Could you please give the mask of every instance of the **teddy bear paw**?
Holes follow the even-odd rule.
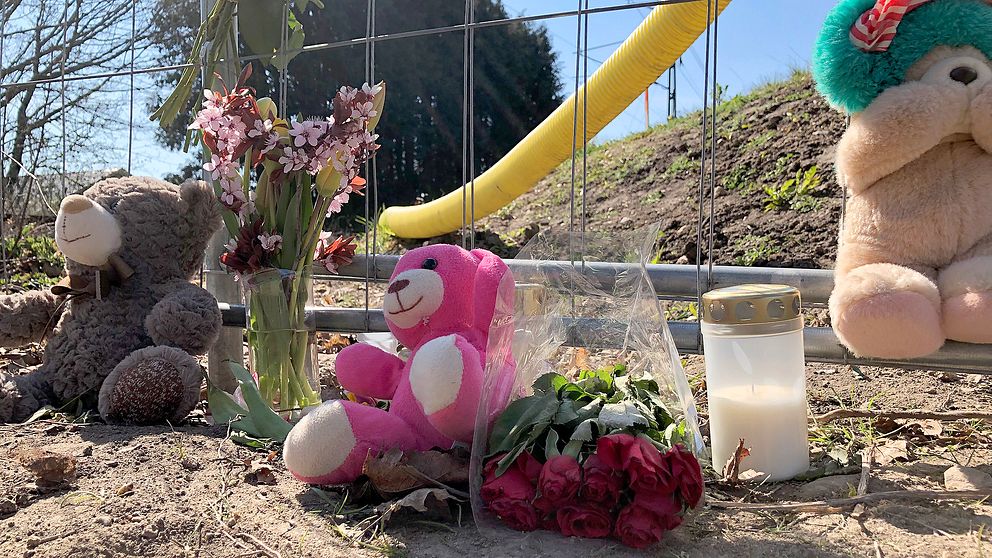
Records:
[[[970,292],[951,297],[943,301],[942,309],[943,331],[948,339],[970,343],[979,343],[983,344],[992,343],[992,290],[982,292]]]
[[[143,425],[182,421],[198,402],[203,378],[203,369],[192,356],[179,349],[164,346],[143,348],[132,353],[118,364],[102,384],[99,396],[99,411],[105,422]]]
[[[362,471],[348,471],[344,466],[357,444],[357,440],[351,426],[344,401],[336,400],[326,402],[314,409],[301,419],[290,432],[283,445],[283,455],[287,468],[297,479],[310,484],[336,484],[346,482],[353,476],[357,476]]]
[[[942,330],[939,316],[928,298],[916,292],[903,291],[878,294],[853,302],[834,319],[834,328],[842,342],[856,355],[880,358],[905,359],[920,357],[933,353],[943,345],[945,338]]]

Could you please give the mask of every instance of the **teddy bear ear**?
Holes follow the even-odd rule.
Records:
[[[502,259],[488,251],[480,249],[470,251],[479,262],[475,277],[474,288],[474,300],[475,326],[487,331],[496,313],[512,315],[514,302],[513,293],[514,281],[511,273],[506,263]]]
[[[218,229],[221,223],[221,206],[214,193],[212,187],[202,180],[188,180],[180,186],[180,198],[186,205],[186,213],[184,217],[194,231],[199,230],[199,238],[208,238]]]

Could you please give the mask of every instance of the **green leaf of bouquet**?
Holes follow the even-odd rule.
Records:
[[[242,15],[251,13],[251,17],[240,17],[238,23],[238,31],[248,48],[255,55],[270,56],[278,50],[281,42],[283,15],[283,3],[270,0],[240,0],[238,4],[238,10]],[[268,62],[267,58],[262,58],[263,64]]]
[[[561,388],[569,384],[569,381],[563,375],[552,372],[543,375],[537,378],[533,385],[535,393],[557,395]]]
[[[499,477],[514,463],[519,456],[525,450],[527,445],[526,442],[522,442],[510,450],[498,463],[495,472],[495,476]]]
[[[247,417],[251,419],[255,431],[247,433],[259,438],[268,438],[280,442],[284,442],[292,427],[289,423],[272,410],[263,400],[252,376],[243,366],[232,362],[231,369],[242,390],[242,395],[248,407]],[[237,421],[231,425],[237,427],[241,421]]]
[[[561,455],[558,446],[560,439],[558,434],[554,428],[549,428],[547,436],[545,440],[545,458],[552,458]]]
[[[231,424],[233,428],[251,435],[257,435],[257,429],[247,410],[240,406],[230,394],[217,387],[208,379],[207,386],[208,405],[215,424]]]
[[[580,453],[583,446],[583,441],[573,439],[566,444],[561,453],[562,454],[573,458],[578,459]]]
[[[592,371],[582,371],[576,384],[592,395],[599,395],[608,396],[612,394],[614,382],[613,369],[601,369]]]
[[[605,404],[599,414],[599,421],[605,429],[619,429],[631,427],[637,425],[649,426],[649,421],[642,413],[634,402],[628,401],[619,401],[621,402]]]
[[[579,419],[579,416],[577,406],[577,402],[570,400],[562,401],[554,418],[554,424],[559,425],[566,425]]]
[[[590,442],[594,441],[594,432],[593,427],[596,426],[598,430],[598,424],[596,419],[590,418],[582,422],[576,427],[571,436],[571,441]]]
[[[531,436],[539,436],[551,423],[558,410],[559,403],[555,395],[533,395],[516,400],[507,407],[494,424],[490,440],[490,455],[508,451],[518,445],[522,439],[529,440]]]
[[[283,242],[281,253],[285,255],[287,261],[295,261],[301,241],[301,216],[302,188],[295,188],[296,191],[288,205],[283,232]],[[291,265],[282,267],[291,267]]]

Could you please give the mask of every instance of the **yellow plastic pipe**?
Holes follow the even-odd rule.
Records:
[[[583,98],[588,90],[586,141],[590,140],[639,96],[691,46],[707,27],[707,0],[655,7],[649,15],[578,91],[578,116],[576,120],[574,95],[570,97],[501,159],[474,181],[474,213],[477,220],[488,216],[529,190],[572,154],[573,134],[581,135],[583,127]],[[423,205],[387,208],[380,216],[380,223],[400,238],[428,238],[457,230],[463,225],[463,215],[471,219],[472,197],[469,185]],[[719,10],[723,10],[732,0],[718,0]]]

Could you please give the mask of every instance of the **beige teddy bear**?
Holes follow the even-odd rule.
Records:
[[[836,171],[849,193],[835,271],[835,288],[830,300],[832,324],[841,341],[857,355],[898,359],[924,356],[938,350],[947,339],[972,343],[992,343],[992,65],[992,7],[984,0],[844,0],[828,17],[814,60],[814,72],[821,90],[834,105],[851,112],[850,126],[837,147]]]

